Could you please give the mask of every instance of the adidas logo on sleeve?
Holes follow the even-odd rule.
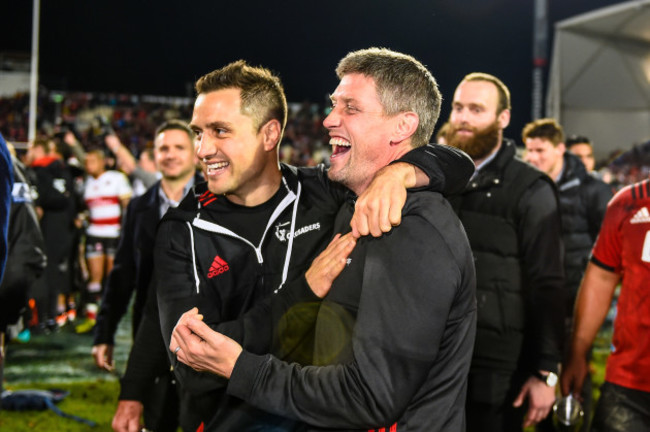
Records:
[[[631,219],[630,222],[631,224],[646,223],[650,222],[650,213],[647,208],[648,207],[644,207],[639,210],[636,213]]]

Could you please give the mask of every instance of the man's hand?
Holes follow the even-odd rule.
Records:
[[[107,135],[106,135],[104,140],[107,147],[108,147],[115,155],[122,145],[121,141],[119,139],[116,135],[111,134]]]
[[[72,147],[78,144],[78,140],[77,142],[75,135],[70,131],[67,131],[64,135],[63,140],[68,146]]]
[[[187,321],[191,318],[199,320],[203,320],[203,315],[198,313],[198,308],[195,307],[182,314],[174,328],[171,336],[169,349],[175,353],[176,348],[180,346],[178,341],[175,336],[176,332],[176,328],[180,325],[187,325]]]
[[[547,417],[555,400],[555,387],[549,387],[546,383],[535,377],[530,377],[523,385],[521,391],[513,403],[513,407],[520,407],[528,397],[528,411],[524,420],[523,427],[527,427],[538,423],[542,420]]]
[[[409,164],[400,162],[386,166],[377,172],[369,186],[358,198],[356,202],[354,215],[350,223],[354,237],[358,238],[361,236],[370,234],[375,237],[380,237],[382,233],[389,232],[393,226],[399,225],[401,221],[401,212],[406,200],[406,189],[428,184],[429,179],[421,170]]]
[[[587,375],[589,366],[587,361],[586,356],[581,356],[571,355],[568,361],[564,364],[560,378],[560,382],[562,395],[566,396],[571,393],[580,400],[582,399],[580,395],[583,387],[584,380]]]
[[[310,267],[304,275],[313,293],[322,299],[328,293],[334,280],[346,266],[347,258],[357,243],[351,232],[345,235],[336,234],[328,246],[319,256],[315,258]]]
[[[91,352],[97,367],[104,369],[110,372],[114,371],[114,365],[113,354],[114,346],[107,344],[100,344],[92,347],[92,351]]]
[[[242,347],[235,341],[211,329],[203,322],[195,317],[199,310],[195,308],[189,311],[190,315],[183,315],[174,329],[172,335],[172,341],[169,348],[177,357],[179,361],[200,372],[207,371],[230,379],[234,366],[242,351]]]
[[[141,422],[141,418],[143,413],[143,406],[141,402],[132,400],[120,400],[118,403],[117,410],[112,421],[112,427],[115,432],[140,432],[143,425]]]

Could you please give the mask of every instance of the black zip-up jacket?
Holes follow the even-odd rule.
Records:
[[[318,311],[315,335],[314,367],[284,362],[271,355],[258,355],[244,351],[235,366],[227,392],[262,409],[306,423],[309,431],[337,430],[444,431],[464,430],[465,418],[464,410],[467,380],[475,333],[476,316],[475,279],[471,250],[463,228],[447,201],[439,194],[423,191],[409,192],[400,225],[380,238],[361,238],[349,257],[347,266],[334,282]],[[346,230],[353,212],[353,202],[342,207],[337,222],[336,232]]]
[[[311,264],[311,259],[322,251],[331,237],[335,214],[345,198],[346,191],[340,186],[327,182],[325,169],[314,170],[296,169],[283,166],[283,186],[287,194],[273,212],[260,243],[255,245],[219,223],[217,214],[210,210],[225,198],[213,196],[207,189],[205,183],[196,187],[193,199],[184,201],[177,209],[170,210],[159,226],[155,251],[155,271],[162,332],[167,347],[173,328],[182,314],[193,307],[198,307],[206,323],[220,323],[235,320],[271,294],[285,282],[300,278]],[[226,427],[228,420],[242,421],[234,413],[238,411],[252,423],[267,424],[275,421],[233,398],[225,397],[225,381],[208,374],[198,374],[185,365],[179,363],[173,353],[167,352],[183,388],[193,396],[192,411],[197,414],[194,425],[182,424],[185,429],[210,420],[219,424],[225,430],[237,430],[236,424]],[[251,337],[272,327],[271,321],[249,328]],[[294,232],[295,236],[287,236],[286,232]],[[269,344],[263,343],[260,348],[267,348]]]
[[[48,259],[48,267],[47,274],[50,275],[50,268],[58,266],[62,261],[68,258],[73,236],[75,209],[74,197],[72,190],[72,180],[68,171],[61,160],[47,157],[35,161],[31,166],[36,178],[35,184],[38,195],[35,204],[43,209],[43,215],[40,221],[41,228],[45,242]]]

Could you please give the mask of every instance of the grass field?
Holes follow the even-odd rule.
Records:
[[[98,425],[92,428],[85,424],[71,419],[60,417],[50,410],[38,411],[8,411],[4,410],[0,412],[0,430],[5,431],[17,432],[38,430],[43,431],[64,431],[68,432],[95,431],[113,431],[110,426],[114,411],[115,402],[119,391],[119,383],[114,380],[99,380],[91,382],[65,383],[53,385],[25,385],[9,386],[13,390],[23,388],[33,388],[37,387],[43,389],[54,387],[65,390],[70,391],[70,395],[57,406],[63,411],[93,421]]]
[[[131,343],[129,318],[123,320],[116,338],[116,374],[110,374],[95,367],[90,356],[92,337],[88,335],[76,335],[69,327],[58,333],[34,337],[28,344],[10,344],[7,349],[7,361],[4,373],[5,377],[4,386],[5,390],[16,390],[25,388],[46,389],[55,388],[70,391],[69,395],[58,405],[61,410],[96,422],[97,426],[93,428],[73,420],[58,416],[50,410],[40,411],[0,411],[0,431],[17,432],[40,430],[73,432],[88,431],[112,431],[110,425],[115,409],[119,389],[118,374],[124,371],[129,348]],[[604,365],[608,354],[611,337],[611,329],[607,328],[600,333],[594,348],[594,364],[596,372],[594,376],[594,400],[597,399],[599,386],[604,380]],[[530,428],[526,432],[535,430]]]
[[[66,326],[59,332],[48,335],[33,336],[31,342],[24,344],[8,344],[4,374],[4,390],[35,389],[47,389],[56,388],[71,392],[58,406],[64,412],[94,421],[98,425],[93,428],[71,419],[60,417],[50,410],[38,411],[0,411],[0,431],[16,432],[40,430],[45,431],[112,431],[110,425],[114,412],[119,391],[118,374],[124,371],[131,341],[130,330],[130,316],[124,318],[117,333],[115,355],[117,372],[113,374],[97,369],[91,358],[92,335],[75,335],[72,326]]]

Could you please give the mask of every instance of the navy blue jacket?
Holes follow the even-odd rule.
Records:
[[[0,242],[0,283],[2,280],[8,251],[7,240],[7,236],[9,216],[11,201],[11,194],[13,181],[12,170],[12,165],[10,155],[5,141],[0,133],[0,226],[2,238]]]

